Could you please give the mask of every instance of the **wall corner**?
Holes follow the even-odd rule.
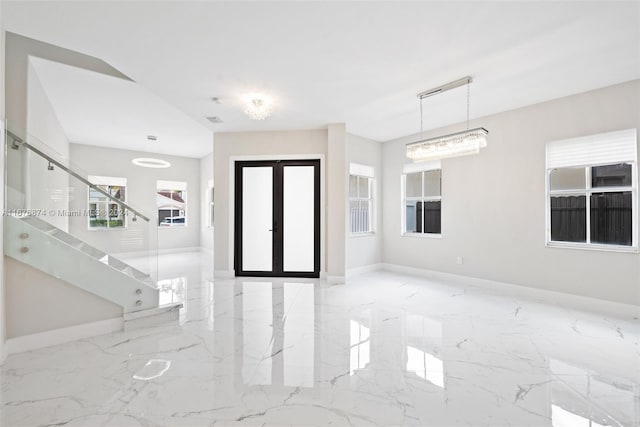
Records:
[[[346,223],[345,219],[347,187],[347,142],[346,125],[342,123],[328,124],[327,147],[327,189],[326,193],[327,237],[326,257],[327,263],[327,276],[344,277],[346,273]]]

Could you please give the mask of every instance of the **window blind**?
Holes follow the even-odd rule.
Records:
[[[637,161],[637,129],[632,129],[616,131],[551,142],[547,144],[546,151],[547,168],[560,168],[565,167],[610,164],[631,161]]]
[[[127,186],[127,178],[116,177],[94,176],[88,176],[87,178],[92,184],[97,185],[121,186]]]
[[[373,167],[355,163],[350,163],[350,175],[354,175],[372,178],[374,177],[374,169]]]
[[[441,160],[435,160],[433,161],[414,163],[408,163],[403,166],[403,174],[418,172],[441,169]]]
[[[160,190],[166,190],[183,191],[187,189],[187,184],[186,182],[174,181],[168,181],[158,180],[157,183],[157,189]]]

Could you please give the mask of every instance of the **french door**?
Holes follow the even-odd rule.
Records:
[[[320,271],[320,160],[277,160],[275,161],[239,161],[235,163],[235,271],[237,276],[313,277],[318,279]]]

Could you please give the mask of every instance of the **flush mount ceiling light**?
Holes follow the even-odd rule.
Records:
[[[469,129],[469,90],[472,79],[469,76],[417,94],[420,101],[420,132],[423,133],[423,113],[422,105],[425,98],[445,92],[463,85],[467,85],[467,129],[462,131],[433,138],[423,139],[406,145],[406,156],[415,162],[454,157],[479,153],[480,149],[487,146],[487,139],[488,131],[483,127]]]
[[[245,114],[254,120],[264,120],[272,114],[273,110],[273,104],[271,100],[263,95],[256,94],[252,94],[247,96],[245,101],[244,110]]]
[[[152,168],[169,168],[172,164],[169,162],[164,160],[152,158],[136,158],[131,161],[134,165],[143,167]]]

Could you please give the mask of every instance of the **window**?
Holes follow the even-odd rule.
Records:
[[[89,187],[88,200],[88,212],[89,216],[88,223],[88,229],[94,230],[123,229],[126,225],[124,208],[120,204],[113,200],[114,199],[126,202],[126,178],[95,176],[89,176],[89,181],[93,183],[96,187],[95,188]],[[112,197],[110,199],[106,194]]]
[[[373,167],[352,163],[350,165],[349,188],[350,230],[352,234],[360,234],[373,233],[374,213],[373,207],[374,183],[374,171]]]
[[[547,145],[547,245],[566,246],[611,249],[628,249],[637,247],[637,198],[636,131],[634,129],[554,142]]]
[[[425,169],[416,171],[411,170],[416,165],[407,165],[403,179],[403,234],[441,235],[441,171],[439,162],[434,162],[420,166]]]
[[[371,218],[372,210],[372,178],[354,175],[350,175],[349,179],[350,195],[350,214],[351,234],[366,233],[370,233],[373,231]]]
[[[352,234],[373,233],[373,210],[374,172],[372,167],[352,163],[350,166],[349,187],[350,219],[350,229]]]
[[[186,221],[187,185],[185,182],[158,181],[156,198],[158,214],[158,221],[159,227],[186,227]]]
[[[206,195],[208,202],[208,217],[207,226],[212,229],[214,225],[214,192],[213,181],[209,179],[207,190],[207,195]]]

